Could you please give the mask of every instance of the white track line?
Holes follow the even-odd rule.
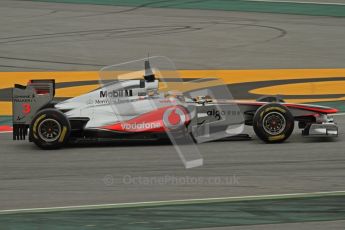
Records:
[[[5,133],[12,133],[14,131],[1,131],[0,134]]]
[[[337,113],[335,114],[330,115],[332,116],[344,116],[345,114],[345,113]]]
[[[22,209],[0,210],[0,214],[6,214],[29,213],[46,212],[67,211],[90,210],[101,209],[118,208],[141,207],[148,207],[168,205],[194,204],[203,204],[219,202],[227,202],[244,201],[267,200],[280,199],[303,198],[319,197],[328,196],[345,196],[345,191],[329,191],[327,192],[322,192],[300,193],[284,194],[262,195],[231,197],[208,198],[200,199],[171,200],[163,201],[154,201],[142,202],[124,203],[106,204],[92,205],[70,206],[57,207],[39,208]]]
[[[278,3],[286,3],[303,4],[308,4],[325,5],[345,5],[345,3],[331,2],[316,2],[294,1],[284,0],[280,1],[274,0],[243,0],[241,1],[252,2],[261,2]]]

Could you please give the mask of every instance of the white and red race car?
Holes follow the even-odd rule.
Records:
[[[157,139],[169,137],[178,138],[185,138],[187,134],[195,142],[209,141],[239,134],[243,131],[243,125],[252,126],[257,136],[265,142],[270,143],[282,142],[289,138],[297,121],[303,136],[334,137],[338,136],[338,127],[328,115],[336,113],[337,109],[315,105],[286,103],[278,97],[270,96],[261,98],[256,101],[238,101],[225,98],[213,98],[208,95],[192,96],[176,92],[160,92],[160,79],[157,79],[147,59],[143,79],[136,79],[108,82],[98,89],[83,95],[54,103],[55,85],[55,80],[32,80],[25,86],[16,84],[13,90],[13,140],[23,140],[29,134],[29,140],[44,149],[52,149],[59,148],[70,142],[97,140],[132,139],[136,140]]]

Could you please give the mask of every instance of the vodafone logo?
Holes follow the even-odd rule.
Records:
[[[122,129],[127,130],[147,130],[160,128],[161,125],[158,123],[146,123],[142,122],[144,123],[122,123],[121,125]]]
[[[166,128],[175,129],[179,128],[183,125],[184,125],[186,121],[186,117],[185,113],[181,108],[177,107],[173,107],[166,110],[163,115],[163,122]]]

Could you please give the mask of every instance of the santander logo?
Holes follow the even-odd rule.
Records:
[[[186,116],[184,112],[181,108],[175,107],[174,108],[170,108],[165,111],[163,115],[163,122],[166,127],[172,129],[180,128],[186,121]]]

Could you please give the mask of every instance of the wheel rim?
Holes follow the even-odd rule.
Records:
[[[39,126],[38,129],[38,133],[41,139],[45,141],[46,142],[52,142],[56,141],[59,137],[61,133],[61,126],[59,122],[53,119],[47,119],[43,121],[42,121]]]
[[[280,113],[276,112],[269,112],[271,113],[266,114],[264,118],[263,119],[263,127],[266,133],[267,133],[273,136],[281,134],[284,130],[286,126],[286,120],[284,116]]]

